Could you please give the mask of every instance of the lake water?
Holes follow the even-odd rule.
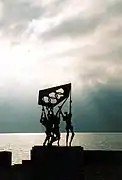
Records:
[[[12,151],[12,164],[22,163],[22,160],[30,159],[30,151],[34,145],[42,145],[45,135],[44,133],[38,134],[31,134],[19,133],[17,134],[1,134],[0,137],[0,151],[7,150]],[[76,133],[72,145],[77,146],[81,146],[85,148],[83,149],[88,149],[93,150],[97,149],[102,150],[122,150],[122,133]],[[65,145],[65,138],[66,134],[62,132],[61,137],[60,145]]]

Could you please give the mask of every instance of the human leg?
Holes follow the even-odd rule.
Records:
[[[71,144],[75,135],[74,131],[73,130],[73,126],[70,127],[71,134],[72,132],[71,138],[69,144],[70,147],[71,145]]]
[[[70,128],[66,127],[66,133],[67,131],[66,140],[66,146],[68,146],[68,142],[69,134],[69,129]]]
[[[43,146],[45,146],[47,142],[47,140],[49,144],[49,136],[47,134],[46,137],[44,141]]]

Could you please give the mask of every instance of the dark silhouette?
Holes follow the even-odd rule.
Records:
[[[111,180],[121,180],[122,178],[122,151],[89,150],[85,150],[81,147],[80,146],[70,147],[64,147],[50,146],[52,147],[44,146],[35,146],[31,148],[30,156],[30,160],[22,160],[22,164],[16,164],[12,165],[12,153],[3,151],[4,152],[0,152],[0,180],[20,180],[18,179],[25,180],[33,180],[37,179],[48,180],[52,179],[55,180],[61,180],[65,179],[70,180],[96,180],[100,179]]]
[[[46,132],[46,137],[43,144],[45,146],[48,141],[48,145],[50,142],[50,138],[52,134],[53,120],[53,114],[52,114],[48,112],[48,118],[46,115],[44,107],[42,107],[42,113],[40,121],[41,124],[42,122],[42,124],[46,129],[45,134]]]
[[[65,112],[64,114],[65,114],[64,116],[61,110],[60,112],[63,118],[63,121],[67,122],[66,123],[66,128],[65,128],[67,133],[66,138],[66,146],[68,146],[68,144],[69,132],[70,130],[72,134],[71,137],[69,144],[70,147],[71,145],[71,144],[75,134],[74,135],[73,127],[71,122],[72,114],[70,113]]]
[[[51,146],[53,142],[58,141],[58,145],[59,147],[60,135],[59,127],[60,123],[60,115],[57,114],[59,114],[57,111],[56,116],[54,113],[52,108],[50,111],[48,111],[47,117],[44,109],[44,106],[42,109],[42,113],[41,117],[40,122],[46,129],[45,134],[46,132],[46,137],[43,144],[45,146],[46,144],[50,146],[50,144]]]
[[[71,124],[71,115],[69,118],[69,116],[71,113],[71,83],[67,84],[43,90],[41,90],[39,91],[39,95],[38,104],[42,106],[42,112],[40,122],[46,129],[45,134],[46,132],[46,137],[43,144],[45,146],[47,142],[47,145],[52,146],[53,142],[58,141],[58,145],[59,147],[60,135],[60,130],[59,132],[60,124],[60,114],[62,113],[63,119],[66,123],[67,138],[66,145],[68,145],[69,129],[72,133],[71,139],[69,145],[71,146],[72,141],[74,136],[73,127]],[[64,116],[62,112],[61,110],[65,102],[67,101],[68,97],[70,97],[70,110],[69,108],[70,113]],[[54,109],[59,103],[62,103],[57,111]]]
[[[62,105],[66,102],[67,98],[65,98],[63,103],[59,107],[58,111],[55,113],[53,105],[49,106],[42,104],[42,112],[40,122],[46,129],[45,134],[46,132],[46,137],[43,146],[33,146],[30,155],[30,160],[23,160],[21,164],[11,165],[12,161],[11,152],[0,152],[0,180],[8,180],[12,179],[15,180],[19,179],[24,180],[35,180],[39,179],[46,180],[61,180],[65,179],[70,180],[86,180],[98,179],[117,180],[122,179],[122,151],[108,151],[96,150],[98,151],[92,150],[83,150],[83,148],[79,146],[71,147],[62,147],[64,146],[59,147],[60,135],[59,127],[61,118],[60,117],[61,115],[66,124],[66,129],[67,133],[66,140],[66,146],[68,146],[69,130],[72,134],[69,144],[71,146],[72,141],[74,136],[74,133],[71,118],[72,118],[71,107],[71,95],[70,97],[70,105],[69,114],[67,111],[63,115],[62,109]],[[52,146],[53,142],[58,141],[58,146]],[[47,144],[49,146],[44,146]]]
[[[49,144],[52,145],[53,142],[58,141],[58,145],[59,147],[60,135],[59,127],[60,123],[60,115],[57,111],[56,115],[53,115],[53,124],[52,133],[51,140]]]

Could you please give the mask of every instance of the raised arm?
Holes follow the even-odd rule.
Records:
[[[64,119],[64,115],[61,110],[61,109],[60,105],[58,108],[59,108],[58,113],[59,111],[59,115],[60,113]]]

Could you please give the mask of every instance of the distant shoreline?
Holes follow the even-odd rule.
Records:
[[[102,134],[106,135],[104,134],[110,134],[108,135],[113,134],[122,134],[122,132],[74,132],[77,134],[99,134],[97,135]],[[13,133],[9,132],[11,133],[0,133],[0,135],[11,135],[9,134],[14,135],[37,135],[42,134],[40,135],[45,135],[45,133],[44,132],[36,133]],[[66,134],[66,132],[61,132],[61,134]]]

